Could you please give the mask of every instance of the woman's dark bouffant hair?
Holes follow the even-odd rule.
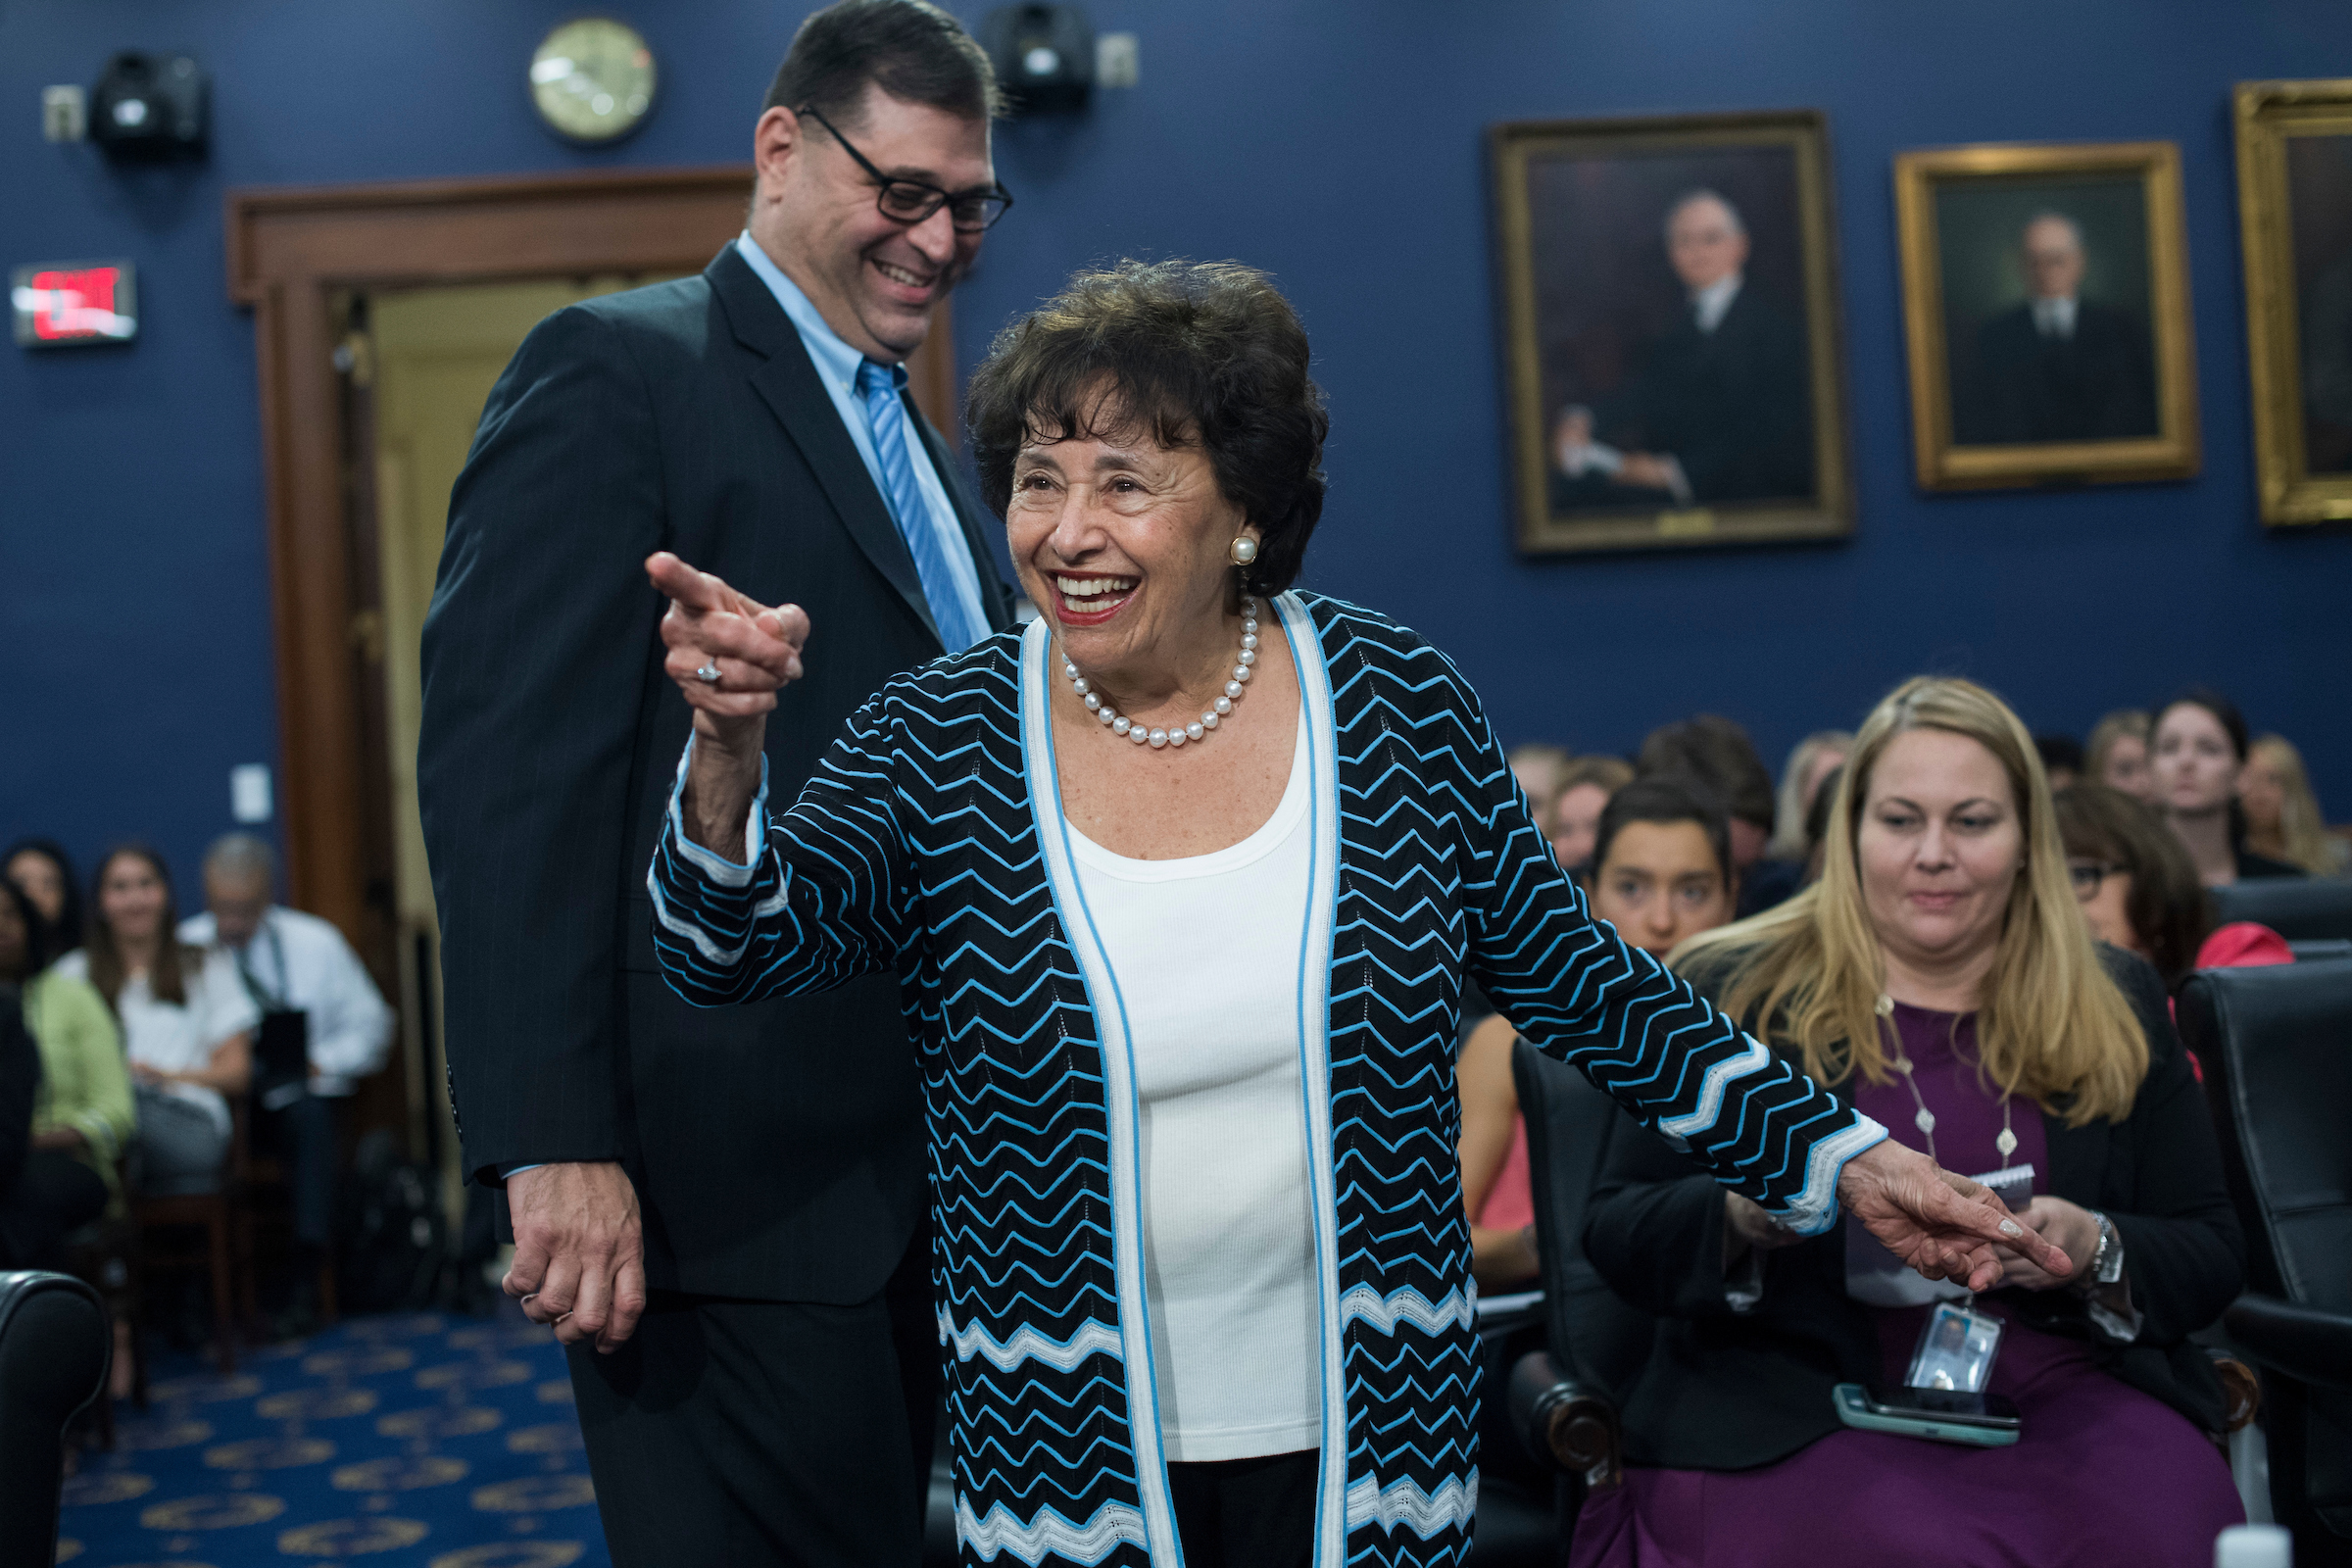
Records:
[[[2088,858],[2132,875],[2132,883],[2124,910],[2136,938],[2169,987],[2180,983],[2192,969],[2198,950],[2213,926],[2209,900],[2177,834],[2144,803],[2120,791],[2089,781],[2079,781],[2054,795],[2055,817],[2066,854],[2072,858]]]
[[[1309,343],[1296,313],[1263,273],[1233,263],[1129,262],[1075,275],[1060,295],[1001,332],[971,384],[965,409],[987,504],[1002,516],[1009,504],[1016,459],[1023,442],[1151,437],[1165,447],[1200,446],[1211,464],[1221,494],[1261,529],[1260,551],[1245,577],[1253,593],[1278,593],[1295,582],[1322,509],[1326,482],[1319,466],[1329,422],[1320,391],[1308,374]]]

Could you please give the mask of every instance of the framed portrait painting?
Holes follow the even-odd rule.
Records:
[[[1491,134],[1517,543],[1528,552],[1570,552],[1833,537],[1851,532],[1853,513],[1824,117],[1801,111],[1495,125]]]
[[[1948,489],[2184,478],[2196,472],[2200,458],[2178,148],[2170,142],[2096,145],[1991,145],[1911,152],[1896,157],[1895,179],[1917,478],[1925,489]]]
[[[2268,525],[2294,525],[2352,518],[2352,79],[2241,83],[2235,93],[2238,176],[2260,513]]]

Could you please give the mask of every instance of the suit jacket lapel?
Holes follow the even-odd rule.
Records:
[[[793,324],[764,283],[729,243],[705,272],[738,341],[766,359],[749,379],[804,457],[831,502],[845,530],[935,639],[940,637],[910,554]]]
[[[1012,624],[1009,591],[998,570],[989,538],[994,521],[941,436],[909,399],[907,404],[909,418],[921,434],[935,470],[951,500],[975,565],[984,612],[992,631],[1005,629]]]

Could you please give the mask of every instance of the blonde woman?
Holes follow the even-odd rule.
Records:
[[[2084,777],[2154,805],[2155,790],[2149,756],[2150,716],[2144,710],[2118,710],[2103,715],[2092,730],[2085,748]]]
[[[1854,735],[1844,730],[1822,730],[1805,736],[1789,754],[1777,790],[1774,833],[1765,853],[1767,858],[1803,863],[1811,853],[1804,828],[1815,798],[1829,776],[1844,762],[1854,744]]]
[[[1936,1291],[1907,1285],[1883,1248],[1849,1227],[1800,1239],[1709,1183],[1655,1136],[1629,1128],[1614,1140],[1584,1238],[1592,1263],[1621,1297],[1666,1321],[1625,1406],[1628,1481],[1589,1503],[1574,1556],[1580,1565],[2055,1563],[2086,1560],[2202,1566],[2216,1532],[2242,1516],[2229,1472],[2210,1439],[2223,1415],[2216,1374],[2187,1335],[2213,1320],[2240,1287],[2243,1246],[2220,1168],[2209,1115],[2165,1012],[2163,987],[2141,960],[2095,947],[2074,893],[2045,777],[2025,727],[1994,695],[1967,681],[1917,678],[1888,696],[1866,721],[1834,800],[1822,881],[1773,911],[1690,940],[1674,964],[1789,1060],[1904,1142],[1996,1189],[2038,1233],[2094,1263],[2064,1282],[2018,1258],[1977,1305],[2006,1323],[1988,1387],[2021,1407],[2022,1439],[2013,1448],[1970,1450],[1841,1427],[1830,1392],[1840,1381],[1901,1385]]]
[[[2328,833],[2299,751],[2282,736],[2268,733],[2253,740],[2239,781],[2239,798],[2246,819],[2246,848],[2254,853],[2300,867],[2316,876],[2340,876],[2346,874],[2348,843]]]

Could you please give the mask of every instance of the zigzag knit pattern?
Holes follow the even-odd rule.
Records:
[[[1097,1018],[1043,865],[1020,748],[1020,634],[1006,633],[895,681],[861,710],[795,806],[775,819],[754,808],[755,863],[737,868],[685,842],[676,809],[650,872],[661,963],[681,996],[708,1005],[834,986],[862,971],[895,970],[925,1067],[938,1243],[935,1287],[948,1381],[962,1559],[1042,1565],[1148,1562],[1121,1338],[1113,1260],[1107,1116]],[[1298,594],[1319,640],[1333,697],[1340,849],[1329,977],[1329,1099],[1340,1275],[1328,1332],[1340,1333],[1346,1398],[1345,1558],[1349,1564],[1439,1565],[1464,1561],[1475,1503],[1478,1372],[1468,1230],[1458,1184],[1454,1051],[1466,974],[1541,1048],[1571,1060],[1642,1121],[1679,1137],[1727,1183],[1808,1231],[1830,1223],[1836,1170],[1879,1132],[1748,1040],[1688,987],[1592,917],[1535,827],[1475,697],[1447,660],[1406,629],[1337,600]]]

